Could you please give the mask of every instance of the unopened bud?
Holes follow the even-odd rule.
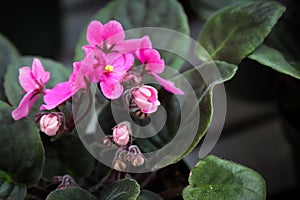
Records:
[[[103,140],[103,144],[108,147],[110,147],[112,144],[112,137],[106,136],[105,136]]]
[[[146,85],[143,85],[132,91],[132,95],[134,103],[138,106],[143,113],[152,113],[156,111],[158,106],[160,103],[158,100],[158,96],[157,91],[154,87]]]
[[[77,187],[78,185],[72,177],[68,175],[63,175],[65,176],[56,176],[53,178],[53,182],[55,183],[59,183],[60,181],[60,183],[57,188],[58,189],[64,189],[70,187]]]
[[[45,133],[46,135],[51,136],[55,136],[58,132],[60,128],[63,125],[64,121],[64,117],[62,113],[58,113],[54,112],[53,113],[45,114],[40,118],[40,127],[41,131]]]
[[[127,164],[120,158],[118,158],[114,160],[113,165],[113,169],[120,171],[125,171],[127,166]]]
[[[136,167],[136,166],[140,166],[144,164],[146,159],[143,155],[138,147],[139,146],[133,145],[131,145],[128,149],[128,153],[126,157],[126,158],[132,165]]]
[[[131,164],[136,167],[136,166],[140,166],[144,164],[145,160],[145,157],[140,153],[133,155],[131,159]]]
[[[118,125],[113,128],[113,140],[116,144],[120,146],[124,146],[128,144],[130,135],[132,134],[131,129],[130,123],[126,121],[119,123]]]

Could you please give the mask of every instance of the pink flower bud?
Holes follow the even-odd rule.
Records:
[[[46,114],[41,117],[40,120],[40,127],[41,131],[45,133],[46,135],[51,136],[55,136],[57,133],[60,127],[61,123],[60,124],[60,119],[59,114],[55,113],[49,113],[51,114]]]
[[[152,113],[156,111],[158,106],[159,104],[160,106],[160,102],[158,101],[157,90],[153,87],[145,85],[144,85],[132,91],[133,99],[133,100],[141,110],[144,113]]]
[[[126,121],[119,123],[118,125],[113,128],[113,141],[120,146],[124,146],[128,144],[130,135],[131,135],[131,130],[130,123]]]

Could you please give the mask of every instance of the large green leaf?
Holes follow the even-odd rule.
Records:
[[[13,62],[16,63],[20,63],[18,62],[19,58],[19,54],[15,47],[11,44],[9,40],[0,34],[0,100],[3,101],[7,101],[6,94],[5,96],[3,81],[4,83],[4,76],[7,70],[7,66],[11,63]]]
[[[46,200],[96,200],[96,197],[95,197],[91,194],[85,190],[77,187],[72,187],[74,188],[68,188],[64,189],[56,190],[52,192],[47,196]]]
[[[9,102],[10,103],[14,106],[17,106],[22,98],[24,96],[19,93],[23,90],[22,89],[18,80],[19,72],[19,68],[24,67],[22,66],[27,66],[31,67],[32,66],[33,56],[27,56],[21,58],[21,63],[17,65],[16,63],[13,63],[8,66],[7,72],[5,76],[5,80],[4,84],[5,92]],[[36,57],[40,59],[46,71],[50,71],[51,75],[49,80],[46,86],[47,88],[51,88],[55,86],[57,82],[62,82],[67,81],[70,74],[70,71],[65,67],[61,64],[57,62],[52,60],[39,57]],[[41,104],[41,100],[35,104],[38,109]]]
[[[231,63],[238,64],[244,58],[254,51],[264,40],[268,35],[273,27],[281,16],[285,10],[285,7],[279,3],[274,1],[255,1],[253,2],[236,4],[227,6],[221,9],[208,19],[202,31],[198,40],[202,47],[196,48],[196,53],[201,60],[207,61],[212,59],[215,60],[222,60]]]
[[[200,161],[192,170],[190,175],[189,180],[190,185],[184,189],[183,196],[185,200],[196,200],[200,199],[205,200],[228,200],[226,199],[235,200],[247,199],[264,200],[266,197],[266,188],[265,183],[262,177],[256,172],[244,166],[234,163],[230,161],[223,160],[217,157],[213,156],[208,156]]]
[[[137,199],[138,200],[162,200],[162,198],[158,195],[150,191],[146,190],[141,190],[140,194]]]
[[[21,200],[25,199],[27,191],[26,185],[21,184],[17,184],[13,182],[10,180],[6,180],[6,178],[2,177],[2,174],[5,172],[0,171],[0,199],[3,200]]]
[[[99,199],[104,200],[136,200],[140,192],[140,187],[138,183],[133,179],[123,179],[108,186],[108,187],[103,189],[102,191]]]
[[[263,44],[251,54],[248,57],[266,66],[270,67],[275,70],[281,73],[283,73],[289,75],[298,79],[300,79],[300,67],[291,65],[279,51],[268,46]]]
[[[238,2],[246,1],[248,2],[252,0],[221,0],[223,1],[217,0],[189,0],[190,5],[193,10],[201,19],[206,20],[216,11],[219,9],[228,5],[231,4]]]
[[[28,185],[32,185],[36,183],[40,178],[43,165],[44,161],[44,151],[38,130],[36,128],[35,124],[30,121],[26,119],[18,121],[17,122],[12,119],[11,114],[12,109],[5,102],[0,102],[0,134],[1,132],[0,143],[1,147],[0,154],[0,169],[8,173],[14,181]]]
[[[46,159],[45,164],[43,170],[43,178],[47,180],[51,180],[54,176],[61,175],[69,174],[76,179],[85,177],[91,174],[94,168],[95,160],[85,148],[82,143],[80,139],[75,135],[65,135],[57,140],[52,142],[50,137],[43,136],[43,141],[45,149]]]
[[[104,24],[108,21],[114,19],[119,21],[123,26],[125,30],[128,30],[136,28],[151,27],[167,28],[188,35],[189,33],[189,28],[187,18],[183,9],[179,3],[175,0],[166,0],[162,1],[152,0],[146,0],[142,1],[138,0],[114,0],[101,9],[93,18],[100,21]],[[162,34],[157,34],[150,38],[154,47],[158,45],[164,47],[162,50],[176,49],[183,53],[188,51],[188,44],[186,44],[186,40],[181,40],[175,39],[168,34]],[[162,57],[165,61],[166,65],[170,66],[175,69],[180,69],[184,61],[184,60],[177,55],[169,53],[165,51],[161,51]],[[82,59],[84,54],[81,48],[82,46],[87,44],[85,37],[86,33],[86,28],[82,33],[76,49],[75,60],[77,61]],[[140,29],[128,32],[130,38],[135,37],[140,37],[149,33],[147,31]]]
[[[191,87],[190,89],[184,89],[185,93],[181,101],[181,105],[189,106],[188,109],[197,112],[195,110],[199,109],[199,124],[195,130],[191,130],[191,126],[190,122],[195,115],[187,115],[187,113],[179,113],[181,112],[176,99],[173,95],[162,94],[161,104],[165,107],[168,116],[165,127],[157,134],[150,138],[145,138],[136,140],[137,144],[146,152],[150,150],[155,152],[159,148],[165,147],[168,143],[171,152],[174,153],[174,147],[182,146],[181,149],[185,147],[185,151],[173,155],[169,152],[166,159],[158,158],[164,154],[158,154],[156,161],[161,160],[156,165],[157,169],[177,162],[188,154],[194,149],[206,132],[211,122],[213,111],[212,97],[213,93],[213,87],[217,84],[219,84],[232,78],[237,69],[236,65],[229,64],[225,62],[217,61],[215,62],[203,63],[203,64],[187,71],[183,73],[184,78],[188,81]],[[184,86],[184,79],[176,77],[173,80],[176,85]],[[190,97],[193,96],[193,92],[196,96],[196,105],[192,104],[192,106]],[[180,132],[185,134],[178,134],[178,130],[179,122],[181,127]],[[196,134],[192,133],[196,130]],[[169,151],[167,147],[165,151]],[[184,120],[178,121],[182,118]],[[203,75],[206,79],[204,80]]]

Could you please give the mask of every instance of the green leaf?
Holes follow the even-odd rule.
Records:
[[[193,10],[198,16],[204,20],[206,20],[216,11],[227,5],[239,2],[247,1],[248,2],[252,0],[221,0],[223,1],[217,0],[196,0],[198,1],[193,0],[189,0],[190,5]]]
[[[162,154],[158,154],[155,161],[161,161],[156,164],[157,169],[177,162],[190,153],[197,145],[206,132],[212,120],[213,108],[212,98],[214,86],[224,82],[232,78],[237,70],[237,66],[225,62],[217,61],[215,62],[203,63],[203,64],[187,71],[183,74],[186,80],[188,81],[192,88],[190,89],[184,89],[185,93],[181,105],[190,105],[189,109],[197,113],[196,109],[199,109],[200,113],[200,119],[196,133],[192,139],[185,134],[178,134],[178,129],[179,121],[178,121],[183,113],[180,113],[180,107],[174,95],[160,94],[166,98],[160,100],[162,105],[166,108],[168,116],[165,127],[156,135],[150,138],[145,138],[137,140],[136,141],[139,147],[145,151],[155,151],[164,146],[164,149],[167,144],[171,144],[170,149],[165,150],[169,152],[166,159],[162,159]],[[183,121],[180,122],[181,131],[179,132],[193,134],[191,131],[191,126],[190,122],[195,115],[183,116]],[[189,145],[184,152],[172,155],[170,152],[174,153],[174,147],[183,145],[182,141],[190,141]],[[184,86],[184,79],[175,77],[173,80],[176,85]],[[191,99],[192,93],[195,93],[197,100],[196,105],[191,105]],[[206,80],[202,79],[205,74]],[[160,146],[156,144],[160,142]],[[217,74],[215,70],[219,71]]]
[[[268,46],[263,44],[250,55],[248,57],[266,66],[270,67],[275,70],[281,73],[289,75],[298,79],[300,79],[300,69],[299,67],[293,66],[288,62],[280,52]]]
[[[3,200],[21,200],[25,199],[27,191],[26,185],[20,184],[16,184],[12,182],[8,181],[7,181],[0,176],[0,199]]]
[[[186,200],[196,200],[200,199],[205,200],[225,200],[229,199],[234,200],[248,199],[263,200],[266,198],[266,188],[265,183],[263,179],[258,173],[253,170],[241,165],[234,163],[230,161],[223,160],[217,157],[213,156],[208,156],[202,160],[192,169],[191,174],[189,178],[189,186],[184,189],[183,194],[183,198]]]
[[[19,53],[10,41],[2,35],[0,33],[0,84],[0,100],[3,101],[7,102],[7,99],[4,91],[4,87],[2,83],[4,82],[4,76],[7,70],[8,65],[13,62],[14,63],[19,63]]]
[[[96,200],[96,197],[95,197],[91,194],[85,190],[81,188],[75,187],[71,187],[73,188],[68,188],[64,189],[56,190],[52,192],[47,196],[46,200]]]
[[[211,16],[205,24],[198,40],[202,47],[196,48],[196,53],[201,60],[207,61],[212,59],[215,60],[220,60],[235,64],[239,64],[243,58],[244,58],[254,51],[259,46],[260,46],[278,20],[285,11],[285,7],[279,3],[274,1],[255,1],[253,2],[236,4],[227,6],[221,9]]]
[[[99,199],[104,200],[136,200],[140,192],[140,187],[138,183],[133,179],[123,179],[108,186],[108,187],[103,189],[102,191]]]
[[[14,121],[11,117],[11,113],[12,109],[5,102],[0,102],[0,134],[1,132],[0,143],[1,148],[0,155],[0,169],[8,173],[12,179],[19,183],[22,183],[28,185],[32,185],[36,183],[40,178],[43,165],[44,161],[44,151],[40,137],[39,133],[36,128],[34,123],[25,119],[18,121]]]
[[[81,178],[86,177],[91,174],[94,168],[95,160],[86,149],[83,145],[80,139],[75,135],[65,135],[57,140],[52,142],[50,137],[43,136],[43,141],[46,155],[46,159],[45,164],[43,170],[43,178],[50,181],[55,176],[68,174],[77,179]]]
[[[123,26],[125,30],[136,29],[134,28],[152,27],[167,28],[189,35],[189,30],[188,21],[184,11],[180,4],[174,0],[166,0],[162,1],[150,0],[146,0],[142,1],[138,0],[114,0],[101,9],[93,18],[100,21],[104,24],[110,20],[114,19],[119,21]],[[154,34],[154,36],[150,36],[153,46],[164,46],[163,50],[176,49],[182,52],[186,52],[189,50],[185,40],[174,40],[174,38],[169,35],[159,34]],[[170,66],[175,69],[180,69],[184,62],[184,60],[177,55],[169,53],[165,51],[161,51],[162,58],[165,60],[166,65]],[[76,47],[75,56],[75,60],[78,61],[82,59],[84,55],[81,47],[87,44],[85,37],[86,35],[86,28],[85,28]],[[128,32],[130,38],[137,38],[148,34],[147,30],[145,31],[140,29]]]
[[[163,200],[160,196],[150,191],[146,190],[141,190],[140,194],[137,199],[138,200]]]
[[[6,95],[8,99],[8,100],[13,106],[17,106],[24,95],[20,94],[22,90],[21,85],[20,85],[18,80],[19,72],[19,68],[23,67],[24,66],[28,66],[31,68],[33,60],[34,57],[31,56],[21,57],[21,63],[19,64],[13,63],[8,66],[7,72],[5,76],[4,86]],[[57,82],[62,82],[67,81],[70,74],[70,73],[69,69],[68,69],[61,64],[57,62],[52,60],[39,57],[35,57],[40,59],[46,71],[50,71],[51,75],[50,74],[50,79],[46,85],[47,88],[51,88],[55,86]],[[36,107],[36,111],[42,103],[41,99],[40,101],[35,103]]]

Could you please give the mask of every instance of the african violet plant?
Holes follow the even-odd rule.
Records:
[[[219,10],[209,17],[200,33],[198,43],[189,38],[189,28],[187,19],[181,5],[175,0],[156,1],[114,0],[101,9],[87,25],[78,43],[72,72],[61,64],[52,60],[35,56],[21,56],[15,48],[4,36],[0,36],[1,77],[0,130],[1,134],[0,167],[0,199],[104,199],[108,200],[117,199],[172,199],[170,193],[156,194],[145,187],[145,183],[159,169],[180,164],[183,158],[192,151],[206,134],[212,120],[213,109],[212,98],[214,86],[228,80],[234,76],[241,61],[247,57],[257,61],[278,71],[298,78],[299,72],[279,52],[263,43],[285,10],[284,6],[274,1],[248,1],[227,6]],[[266,199],[265,181],[258,173],[244,166],[209,155],[199,161],[187,178],[189,183],[182,192],[183,199]],[[196,61],[189,56],[191,47],[195,48]],[[142,181],[137,177],[138,172],[148,174]]]

